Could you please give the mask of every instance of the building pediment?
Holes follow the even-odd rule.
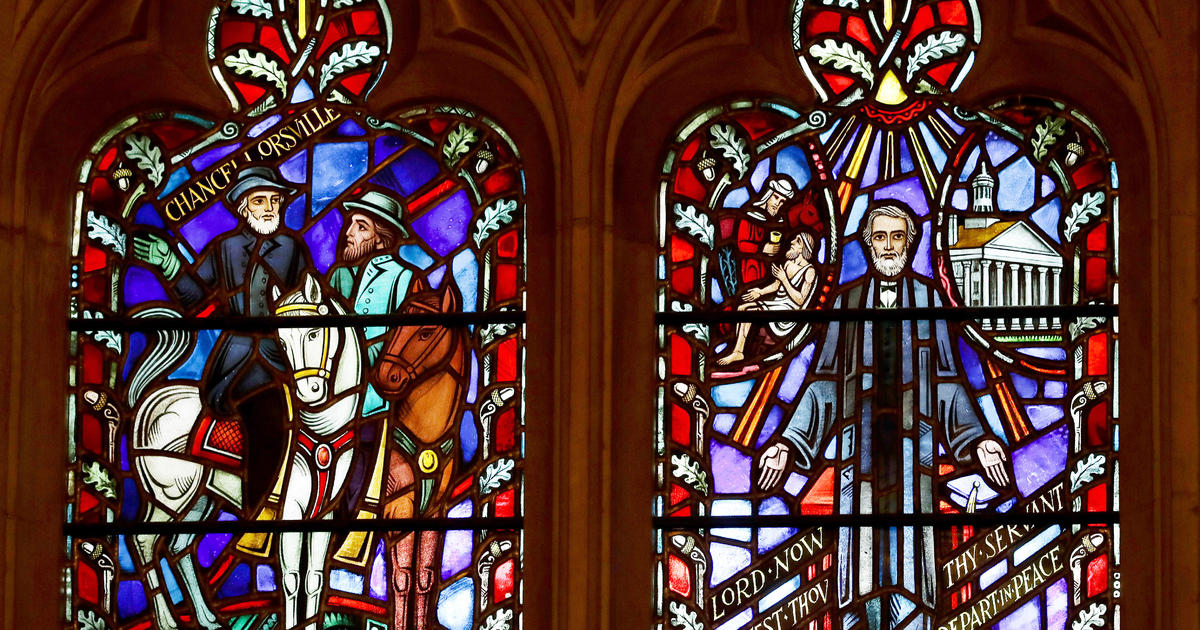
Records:
[[[984,250],[997,249],[1002,249],[1042,255],[1050,255],[1057,256],[1058,254],[1053,247],[1025,223],[1018,221],[1011,225],[984,245]]]
[[[1062,268],[1062,257],[1044,238],[1022,221],[998,222],[984,228],[960,228],[958,241],[950,250],[951,260],[984,260]]]

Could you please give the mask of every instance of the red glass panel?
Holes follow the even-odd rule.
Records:
[[[688,567],[684,561],[675,554],[669,554],[668,559],[668,580],[669,588],[676,593],[684,597],[690,597],[691,593],[691,580]]]
[[[944,24],[960,26],[966,26],[968,23],[968,18],[964,4],[959,0],[949,0],[938,4],[939,19]]]
[[[925,5],[919,9],[908,27],[908,34],[901,46],[907,49],[914,38],[928,30],[934,26],[932,12],[929,5]]]
[[[369,11],[356,11],[351,14],[351,19],[355,32],[360,35],[376,35],[380,33],[376,12],[367,10]]]
[[[676,193],[697,201],[702,200],[705,196],[705,191],[703,186],[690,168],[679,169],[676,177],[674,189]]]

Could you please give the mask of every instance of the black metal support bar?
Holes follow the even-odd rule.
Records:
[[[364,520],[350,519],[305,520],[203,521],[90,523],[65,523],[63,527],[65,535],[77,537],[94,537],[126,535],[227,534],[303,532],[391,532],[481,530],[523,530],[523,517],[482,517],[478,518],[461,518],[368,519]]]
[[[771,322],[789,322],[812,323],[836,321],[878,321],[937,320],[960,321],[978,319],[1024,319],[1057,318],[1065,320],[1081,317],[1113,318],[1118,316],[1117,305],[1098,305],[995,307],[956,307],[877,309],[823,309],[780,311],[720,311],[656,312],[655,317],[656,325],[679,326],[692,323],[713,324],[746,322],[763,324]]]
[[[141,318],[129,317],[98,318],[94,319],[68,318],[68,329],[75,332],[94,331],[116,331],[121,332],[171,330],[219,330],[258,331],[288,328],[329,327],[365,327],[372,326],[395,327],[411,325],[433,325],[451,327],[494,324],[524,324],[526,319],[525,311],[495,311],[479,313],[402,313],[367,315],[348,314],[301,316],[232,317],[228,316],[202,318],[190,317],[186,318],[152,317]]]
[[[1039,513],[1011,512],[1007,513],[909,514],[792,515],[654,517],[653,528],[664,530],[687,530],[721,528],[757,528],[870,527],[877,528],[930,526],[940,528],[969,525],[979,527],[991,527],[1007,525],[1110,525],[1119,524],[1119,511],[1100,512],[1055,512]]]

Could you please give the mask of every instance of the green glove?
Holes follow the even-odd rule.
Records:
[[[173,279],[178,272],[181,264],[178,255],[173,251],[165,240],[155,235],[151,234],[144,236],[138,236],[134,238],[134,254],[137,259],[159,268],[168,280]]]

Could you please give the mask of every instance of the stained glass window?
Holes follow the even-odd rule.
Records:
[[[1116,257],[1117,171],[1103,135],[1080,108],[1027,95],[974,108],[954,96],[985,42],[975,0],[800,0],[793,5],[793,42],[799,65],[822,104],[808,111],[779,99],[734,100],[703,109],[682,123],[664,155],[658,190],[658,317],[654,611],[658,628],[738,630],[895,628],[1084,630],[1119,627],[1120,587]]]
[[[86,630],[192,627],[267,630],[274,628],[518,628],[521,620],[525,254],[523,169],[517,147],[496,122],[469,107],[433,104],[385,116],[372,114],[366,98],[384,71],[392,40],[392,19],[383,0],[219,0],[210,13],[207,53],[213,76],[236,112],[225,119],[164,110],[129,117],[97,141],[80,168],[75,198],[71,274],[65,613],[69,625]]]

